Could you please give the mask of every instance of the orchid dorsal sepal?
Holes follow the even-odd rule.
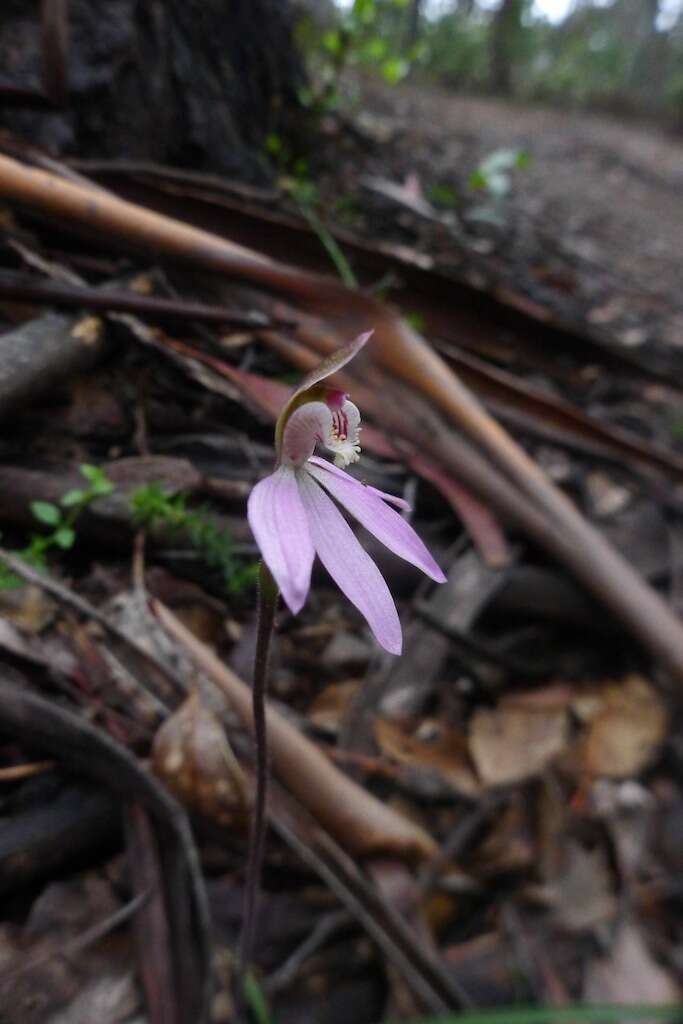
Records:
[[[370,338],[368,332],[329,358],[308,376],[283,409],[276,433],[278,458],[275,471],[252,489],[247,512],[254,537],[288,607],[295,615],[304,604],[309,589],[313,562],[316,554],[342,591],[364,616],[379,643],[391,653],[399,654],[402,646],[401,627],[394,602],[379,569],[360,544],[338,507],[344,508],[391,551],[416,566],[437,582],[445,582],[444,574],[411,526],[392,506],[407,509],[407,502],[368,486],[344,472],[344,467],[359,459],[360,412],[344,392],[321,383],[350,360]],[[336,466],[314,454],[317,444],[334,452]]]
[[[374,331],[369,331],[360,335],[351,342],[332,353],[323,360],[304,377],[283,408],[276,423],[275,440],[278,457],[281,450],[284,429],[290,417],[298,407],[310,401],[323,399],[325,392],[330,393],[345,394],[337,389],[315,387],[344,367],[360,352],[372,335]]]

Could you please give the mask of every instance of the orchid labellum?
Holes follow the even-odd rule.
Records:
[[[276,426],[277,465],[273,473],[253,487],[248,504],[248,520],[265,562],[292,613],[296,614],[303,606],[309,590],[313,562],[316,554],[346,597],[361,611],[380,645],[393,654],[400,654],[402,645],[401,627],[393,598],[377,566],[358,541],[338,506],[346,510],[391,551],[419,568],[437,582],[445,582],[445,576],[409,523],[395,510],[409,508],[403,499],[384,493],[353,478],[343,469],[360,458],[360,413],[346,393],[322,383],[352,359],[368,341],[371,331],[336,352],[308,375],[283,408]],[[314,454],[319,445],[334,454],[334,464]]]

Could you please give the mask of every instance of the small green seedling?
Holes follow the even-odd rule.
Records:
[[[231,536],[206,509],[188,509],[185,494],[168,495],[160,483],[155,482],[133,489],[129,498],[134,518],[138,524],[147,527],[161,525],[183,534],[209,565],[221,572],[229,592],[235,594],[252,585],[258,573],[257,564],[247,564],[236,554]],[[113,493],[114,485],[99,467],[84,463],[79,469],[85,485],[67,491],[57,504],[41,500],[32,501],[30,506],[33,516],[46,530],[31,534],[26,547],[13,553],[38,570],[46,567],[48,552],[54,549],[67,550],[73,548],[77,538],[76,526],[78,518],[93,501]],[[11,589],[21,586],[23,581],[0,565],[0,589]]]
[[[32,533],[25,548],[14,553],[34,568],[41,569],[46,566],[48,552],[53,549],[68,550],[74,546],[76,539],[76,523],[80,515],[94,500],[112,494],[114,486],[101,468],[88,464],[83,464],[78,468],[86,483],[83,487],[67,491],[57,504],[37,499],[29,504],[34,518],[49,530],[38,533]],[[7,569],[0,568],[0,589],[10,589],[22,585],[22,581]]]
[[[168,495],[159,482],[153,482],[139,487],[132,491],[129,498],[136,522],[144,527],[164,526],[169,530],[184,534],[210,567],[218,570],[223,576],[228,592],[236,594],[251,586],[255,582],[258,572],[258,564],[245,564],[235,552],[232,538],[228,531],[219,524],[206,508],[188,509],[187,498],[183,493]]]
[[[522,170],[528,168],[531,162],[530,154],[526,151],[521,149],[499,149],[489,154],[478,166],[469,178],[469,185],[473,188],[482,190],[488,193],[491,198],[497,201],[504,199],[510,191],[512,182],[511,173],[515,170]]]

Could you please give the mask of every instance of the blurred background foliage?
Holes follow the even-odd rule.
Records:
[[[391,84],[410,76],[424,84],[430,82],[464,93],[500,95],[525,101],[663,117],[683,128],[683,0],[540,0],[298,0],[298,37],[309,58],[312,83],[301,98],[309,105],[329,108],[339,104],[339,81],[344,70],[351,66],[371,68]]]

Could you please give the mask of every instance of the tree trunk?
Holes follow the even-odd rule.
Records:
[[[642,6],[639,10],[632,10],[627,30],[634,45],[627,73],[627,85],[634,93],[647,102],[656,101],[664,92],[669,66],[668,40],[665,34],[657,30],[657,23],[660,12],[660,0],[641,0]]]
[[[423,0],[410,0],[408,14],[408,18],[406,34],[406,43],[407,47],[414,45],[418,38],[423,2]]]
[[[513,68],[516,51],[522,31],[522,15],[524,7],[524,0],[502,0],[495,14],[491,25],[490,44],[490,76],[492,89],[499,94],[508,95],[513,92]]]
[[[304,76],[292,39],[292,12],[288,0],[68,0],[67,105],[48,113],[3,110],[0,94],[0,117],[5,125],[57,153],[168,163],[193,169],[213,171],[253,181],[263,180],[268,172],[262,155],[264,139],[269,132],[285,132],[289,119],[298,108],[297,93]],[[0,20],[0,65],[15,84],[34,86],[51,79],[41,67],[49,58],[41,53],[41,34],[33,4],[4,0]],[[43,0],[43,12],[55,6],[55,0]]]

